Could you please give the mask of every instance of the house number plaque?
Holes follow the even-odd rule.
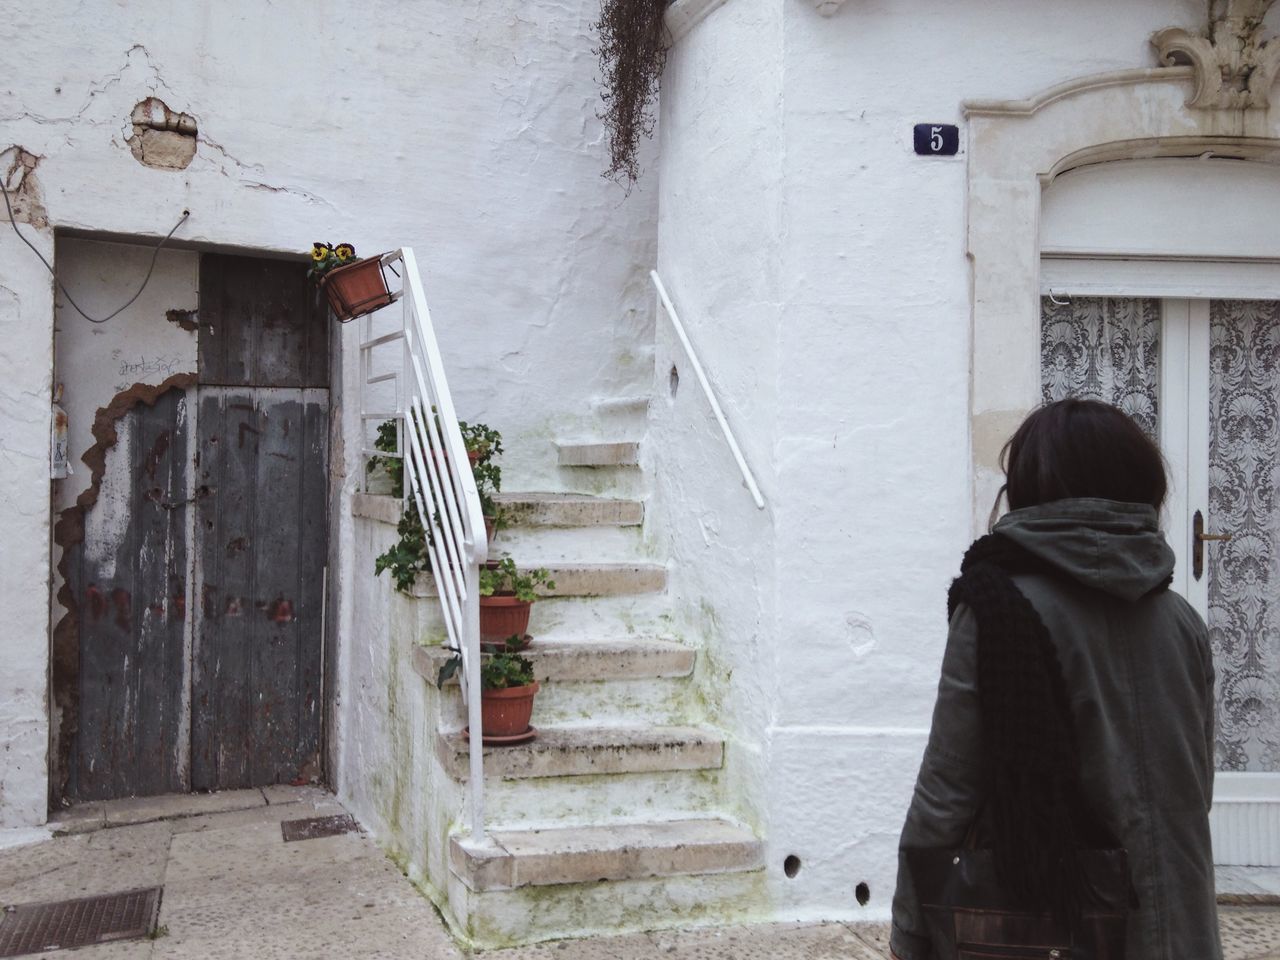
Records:
[[[957,155],[959,144],[959,129],[955,124],[915,124],[914,131],[914,150],[917,155],[952,156]]]

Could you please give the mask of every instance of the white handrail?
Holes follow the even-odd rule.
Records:
[[[661,302],[676,332],[733,456],[741,472],[747,487],[757,507],[764,510],[765,502],[753,475],[742,453],[695,352],[662,281],[656,270],[651,270],[650,275]]]
[[[395,453],[365,448],[363,454],[402,458],[405,505],[414,507],[426,533],[426,547],[441,604],[449,645],[462,659],[461,683],[470,729],[469,825],[473,842],[484,844],[483,746],[482,742],[479,611],[479,572],[489,550],[479,496],[451,397],[413,249],[406,247],[383,256],[383,266],[401,263],[402,325],[396,333],[374,337],[372,315],[367,316],[361,348],[361,427],[367,432],[369,420],[388,417],[368,411],[368,385],[390,381],[395,382],[398,449]],[[394,374],[373,372],[372,350],[399,339],[403,340],[401,369]]]

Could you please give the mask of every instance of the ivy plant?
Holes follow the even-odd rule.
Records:
[[[434,543],[434,528],[438,523],[438,513],[433,516],[432,531],[425,531],[415,505],[409,502],[397,526],[398,541],[375,559],[375,576],[389,570],[398,590],[408,594],[418,575],[430,569],[429,546]],[[476,482],[483,514],[493,518],[497,529],[506,525],[495,498],[501,487],[501,469],[494,459],[502,454],[502,434],[485,424],[459,421],[459,427],[469,454],[475,454],[472,470]],[[366,466],[367,473],[382,467],[391,480],[391,496],[404,498],[404,463],[401,457],[372,456]],[[389,453],[398,451],[397,420],[389,419],[379,425],[374,443],[375,449]]]
[[[418,575],[430,569],[428,547],[434,543],[434,536],[425,532],[415,505],[409,504],[405,509],[397,526],[398,540],[385,552],[375,559],[375,576],[389,570],[398,591],[409,594]]]
[[[521,573],[510,556],[506,556],[495,565],[483,568],[480,573],[480,595],[487,597],[497,594],[514,594],[520,601],[531,602],[536,599],[536,588],[541,585],[549,589],[555,589],[555,584],[546,568],[539,568]]]
[[[366,475],[371,474],[380,468],[385,471],[391,482],[391,495],[400,499],[404,496],[403,481],[404,464],[401,457],[371,456],[366,465]],[[375,449],[391,453],[398,452],[397,423],[396,419],[389,419],[379,425],[373,445]]]

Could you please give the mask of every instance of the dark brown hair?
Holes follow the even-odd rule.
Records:
[[[1007,443],[1001,455],[1007,477],[1003,491],[1011,510],[1069,498],[1095,498],[1150,505],[1159,511],[1167,493],[1165,462],[1157,446],[1130,417],[1114,406],[1093,400],[1069,399],[1046,404],[1030,414]]]

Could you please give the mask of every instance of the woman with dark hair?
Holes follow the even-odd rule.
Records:
[[[932,726],[901,840],[890,949],[899,960],[979,956],[1221,960],[1208,817],[1213,785],[1213,667],[1205,623],[1185,600],[1169,589],[1175,560],[1157,525],[1167,486],[1163,461],[1155,444],[1120,410],[1097,401],[1065,400],[1038,408],[1018,429],[1004,450],[1008,512],[967,553],[949,596],[950,628]],[[1112,900],[1111,936],[1090,905],[1101,895],[1088,850],[1106,850],[1124,883]],[[988,925],[973,922],[983,904],[963,901],[991,895],[964,864],[987,862],[1006,905],[986,913]],[[1010,924],[1008,902],[1065,933],[1066,951],[1029,925]],[[1034,950],[1000,953],[1011,937],[1033,942]],[[940,883],[926,868],[937,863],[954,871]]]

